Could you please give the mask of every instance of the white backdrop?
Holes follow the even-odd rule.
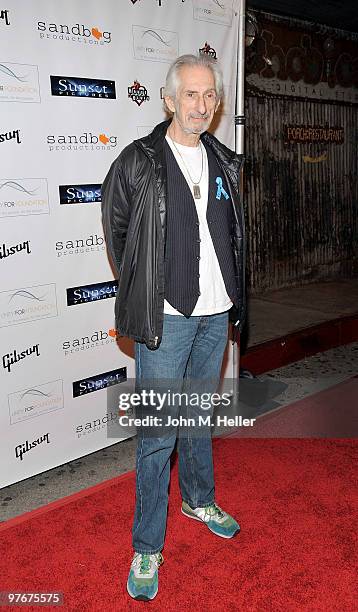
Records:
[[[113,329],[115,285],[105,250],[100,214],[100,186],[112,162],[127,143],[149,132],[165,116],[160,95],[169,63],[178,55],[202,50],[217,56],[223,67],[226,97],[216,135],[230,147],[234,148],[234,109],[237,33],[237,0],[38,0],[6,0],[6,13],[0,19],[0,328],[1,344],[0,417],[1,439],[0,457],[1,473],[0,486],[4,486],[92,452],[116,441],[107,437],[107,386],[124,374],[134,377],[134,362],[130,353],[118,347]]]

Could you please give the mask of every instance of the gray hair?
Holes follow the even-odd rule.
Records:
[[[200,66],[208,68],[211,70],[214,77],[216,94],[219,102],[223,96],[223,77],[221,69],[219,65],[215,59],[206,54],[195,55],[189,54],[184,54],[186,55],[179,56],[171,65],[168,71],[166,79],[166,83],[163,94],[172,98],[175,99],[180,80],[179,74],[178,73],[181,67],[186,66]]]

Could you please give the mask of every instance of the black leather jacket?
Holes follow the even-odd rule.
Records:
[[[152,133],[128,145],[112,164],[102,186],[102,206],[103,224],[107,247],[119,277],[119,286],[115,304],[116,326],[119,333],[144,343],[151,349],[158,348],[162,337],[164,294],[164,249],[166,233],[166,213],[167,179],[163,143],[170,121],[165,121],[155,127]],[[244,157],[235,153],[222,144],[211,133],[205,132],[201,137],[214,153],[226,177],[234,210],[234,224],[232,242],[240,300],[239,308],[232,307],[229,318],[241,332],[246,313],[245,274],[244,217],[239,197],[240,170]]]

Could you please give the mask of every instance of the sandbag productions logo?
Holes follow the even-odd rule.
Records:
[[[40,356],[39,343],[20,352],[15,349],[15,350],[2,356],[2,360],[3,368],[10,372],[11,372],[11,367],[31,355]]]
[[[51,87],[52,96],[91,98],[114,99],[116,98],[115,81],[86,78],[57,76],[50,75]]]
[[[179,44],[177,32],[173,32],[160,29],[154,29],[143,26],[132,25],[134,56],[137,59],[153,61],[172,62],[179,54]]]
[[[9,26],[10,24],[9,10],[4,10],[4,9],[0,11],[0,19],[3,20],[6,26]]]
[[[32,179],[0,179],[0,219],[10,217],[31,215],[40,214],[49,214],[49,201],[47,179],[43,178],[36,178]]]
[[[107,427],[109,423],[118,421],[118,413],[111,411],[101,417],[90,420],[79,424],[75,426],[74,430],[77,437],[78,438],[97,432]]]
[[[11,326],[11,325],[24,323],[44,318],[56,317],[58,314],[57,307],[56,288],[55,284],[48,284],[29,287],[24,287],[17,289],[4,291],[0,292],[0,327]]]
[[[131,98],[139,107],[144,101],[148,101],[151,99],[148,95],[147,89],[136,80],[135,80],[133,84],[134,85],[129,86],[128,89],[128,97]]]
[[[12,140],[14,139],[17,144],[21,144],[20,135],[20,131],[19,129],[1,134],[0,135],[0,143]]]
[[[23,460],[23,455],[31,450],[37,446],[45,442],[48,444],[50,443],[49,434],[50,433],[45,433],[47,434],[44,434],[40,437],[30,443],[27,439],[25,443],[18,444],[15,448],[15,456],[21,460]]]
[[[64,356],[68,356],[81,353],[90,350],[98,348],[102,346],[107,346],[112,343],[115,343],[117,334],[115,329],[106,330],[96,330],[90,335],[70,339],[62,342],[62,349]]]
[[[70,240],[70,239],[63,241],[57,241],[55,244],[55,248],[58,258],[66,256],[102,251],[105,250],[104,238],[96,234],[88,235],[88,237]]]
[[[233,9],[233,0],[193,0],[193,17],[198,20],[212,22],[219,24],[219,25],[232,26],[234,12]]]
[[[202,48],[199,48],[199,53],[202,55],[208,55],[214,59],[217,59],[217,55],[215,49],[210,46],[206,41],[204,45]]]
[[[64,406],[63,381],[59,379],[42,384],[26,388],[16,392],[9,394],[8,399],[10,424],[14,424],[31,419],[36,417],[40,417],[44,414],[62,409]]]
[[[80,135],[47,135],[47,142],[50,152],[56,151],[57,152],[80,151],[98,151],[111,150],[117,146],[117,136],[111,135],[107,135],[104,133],[97,135],[90,132],[85,132]]]
[[[79,185],[59,185],[60,204],[70,204],[93,203],[101,202],[101,184],[83,184]]]
[[[111,43],[111,33],[108,31],[104,31],[97,27],[87,27],[87,25],[77,23],[69,25],[50,23],[43,21],[38,21],[37,25],[37,29],[40,33],[40,39],[75,42],[75,43],[86,44],[94,46],[102,46]]]
[[[0,62],[0,101],[9,102],[40,103],[40,92],[38,66],[36,65],[21,64],[5,62]]]
[[[30,240],[26,240],[28,241],[21,242],[14,245],[8,245],[4,243],[0,246],[0,260],[4,259],[21,252],[24,252],[28,254],[31,254]]]
[[[116,297],[118,289],[118,280],[111,280],[103,282],[92,284],[69,288],[66,289],[67,297],[67,305],[70,306],[82,304]]]
[[[112,386],[127,380],[127,370],[125,366],[121,368],[95,375],[82,380],[74,381],[72,385],[73,389],[73,396],[74,398]]]

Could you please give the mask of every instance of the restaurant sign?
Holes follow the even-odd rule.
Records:
[[[284,125],[284,144],[295,143],[333,144],[344,144],[344,129],[341,127],[315,126],[294,125]]]

